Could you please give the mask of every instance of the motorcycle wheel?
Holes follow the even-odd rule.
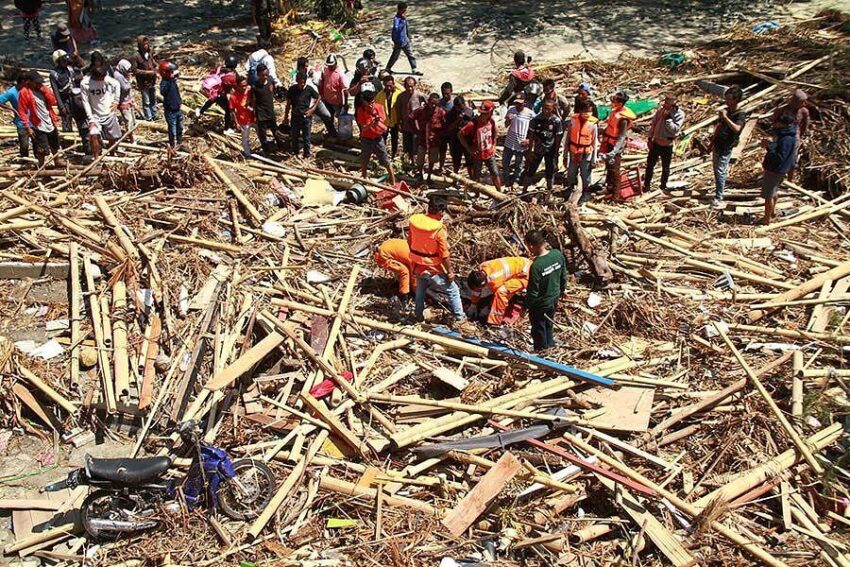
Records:
[[[114,540],[126,532],[101,529],[92,524],[92,520],[126,520],[121,509],[134,510],[137,506],[134,501],[126,497],[107,490],[97,490],[86,497],[81,506],[80,511],[81,521],[86,533],[96,540]]]
[[[267,506],[271,499],[275,486],[274,474],[265,463],[252,459],[242,459],[234,462],[233,467],[236,475],[222,484],[218,492],[218,502],[222,512],[229,518],[237,520],[250,520],[258,517]]]

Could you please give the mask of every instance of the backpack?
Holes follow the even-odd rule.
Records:
[[[212,74],[211,73],[202,79],[201,84],[201,93],[205,95],[210,100],[216,99],[222,91],[222,85],[221,68],[219,65]]]

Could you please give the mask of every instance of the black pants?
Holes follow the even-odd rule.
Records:
[[[303,148],[303,153],[305,157],[309,156],[311,144],[311,131],[312,121],[309,117],[293,112],[291,123],[291,134],[292,149],[293,153],[298,154],[299,150]]]
[[[673,146],[661,146],[657,144],[650,144],[646,165],[646,169],[644,177],[644,189],[648,190],[650,186],[655,167],[660,157],[661,161],[662,171],[660,181],[660,188],[666,191],[673,151]]]
[[[203,115],[213,104],[217,104],[224,112],[225,120],[224,118],[225,125],[225,129],[233,129],[234,127],[232,115],[230,111],[229,102],[227,96],[222,92],[216,99],[208,99],[200,109],[200,114]]]
[[[384,134],[384,138],[385,142],[389,136],[391,139],[391,149],[390,156],[394,159],[397,155],[399,139],[399,128],[396,124],[396,126],[390,127]]]
[[[538,352],[554,346],[554,324],[555,306],[544,308],[535,308],[529,309],[529,317],[531,325],[531,334],[534,346],[534,351]]]
[[[273,151],[278,148],[277,139],[277,132],[278,128],[276,122],[273,120],[258,120],[256,124],[258,137],[264,152],[265,151]],[[270,132],[271,134],[271,140],[266,136]]]
[[[527,168],[525,174],[526,178],[523,183],[524,187],[530,184],[535,176],[538,168],[541,162],[545,160],[545,178],[547,185],[547,189],[551,190],[554,181],[556,156],[555,147],[543,154],[532,153],[530,158],[527,164]]]
[[[455,173],[459,172],[463,161],[465,160],[466,169],[471,169],[472,157],[463,146],[456,134],[450,138],[450,151],[452,159],[452,165]]]

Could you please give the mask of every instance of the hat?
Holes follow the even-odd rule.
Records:
[[[125,59],[121,59],[117,64],[116,66],[119,71],[123,73],[129,72],[132,67],[132,64],[127,60]]]
[[[580,83],[577,90],[581,91],[582,90],[588,93],[588,94],[592,94],[592,89],[589,83],[583,82],[584,83]]]
[[[57,24],[56,30],[59,36],[67,38],[71,38],[71,34],[67,24],[63,23]]]
[[[332,53],[327,56],[326,61],[326,65],[331,66],[333,66],[337,64],[337,56]]]
[[[369,93],[375,93],[376,91],[374,84],[371,82],[366,82],[361,86],[360,91],[362,94]]]
[[[480,108],[480,112],[486,113],[490,113],[494,111],[495,109],[495,104],[494,102],[490,100],[486,100],[481,104]]]

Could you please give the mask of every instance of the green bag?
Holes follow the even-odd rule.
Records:
[[[626,107],[633,111],[637,117],[654,110],[658,105],[658,101],[653,99],[638,99],[640,100],[631,101],[626,103]],[[608,105],[598,105],[599,120],[606,120],[611,111],[611,107]]]

